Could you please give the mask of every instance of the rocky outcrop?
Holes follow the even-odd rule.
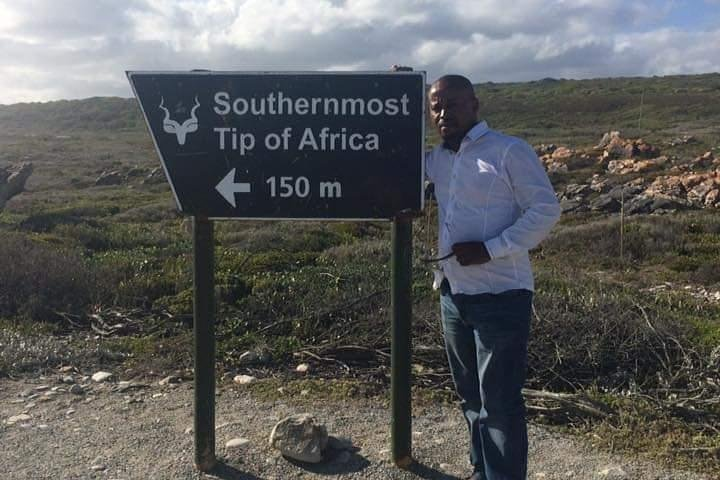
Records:
[[[669,160],[666,156],[661,156],[653,159],[637,160],[632,158],[623,160],[610,160],[607,167],[609,173],[616,174],[641,173],[655,170],[659,170],[663,168],[668,164]]]
[[[679,175],[665,176],[657,177],[644,193],[653,197],[662,197],[673,200],[685,202],[695,207],[701,208],[706,207],[711,207],[720,208],[720,168],[713,171],[702,173],[688,173]]]
[[[599,143],[595,146],[595,150],[603,150],[602,158],[609,160],[619,159],[642,158],[649,159],[659,157],[659,150],[642,139],[624,139],[621,135],[619,131],[613,131],[604,134]]]
[[[18,166],[12,166],[4,168],[0,167],[0,210],[2,210],[9,199],[23,191],[27,180],[32,173],[33,167],[31,163],[23,163]]]

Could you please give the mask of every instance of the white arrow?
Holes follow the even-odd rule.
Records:
[[[235,193],[247,193],[251,192],[251,183],[235,183],[235,167],[217,184],[215,188],[223,197],[227,201],[234,207],[236,208]]]

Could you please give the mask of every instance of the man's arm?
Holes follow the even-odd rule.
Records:
[[[490,258],[498,258],[529,250],[538,245],[548,234],[560,216],[561,210],[554,190],[542,165],[534,151],[526,142],[517,141],[508,148],[503,164],[509,177],[518,204],[522,212],[517,221],[494,238],[487,240],[484,244]]]

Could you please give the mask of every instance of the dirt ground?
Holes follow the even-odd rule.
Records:
[[[413,455],[416,462],[408,471],[400,470],[389,460],[390,413],[387,408],[367,399],[313,400],[313,392],[303,392],[299,398],[281,391],[274,401],[261,400],[242,386],[229,381],[219,384],[216,401],[216,453],[221,463],[212,476],[200,473],[194,468],[193,401],[193,382],[160,385],[157,378],[121,382],[114,378],[98,383],[77,372],[60,372],[56,375],[0,380],[0,468],[5,479],[244,479],[457,479],[469,476],[466,428],[459,410],[451,406],[427,404],[413,408]],[[529,479],[578,479],[699,480],[708,478],[695,473],[671,471],[656,463],[598,452],[579,440],[538,425],[530,425]],[[321,464],[308,465],[286,459],[270,448],[268,438],[274,423],[288,415],[302,412],[314,414],[327,428],[330,435],[349,439],[353,445],[350,449],[329,451]],[[240,447],[226,447],[227,441],[238,438],[248,440]]]

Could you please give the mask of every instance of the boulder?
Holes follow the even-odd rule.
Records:
[[[118,185],[123,183],[124,179],[123,174],[119,171],[105,171],[96,179],[95,184],[97,186],[103,186]]]
[[[704,182],[697,185],[690,190],[687,195],[687,199],[694,204],[699,205],[705,205],[705,199],[706,195],[710,193],[714,188],[714,182],[705,180]]]
[[[592,178],[588,181],[590,182],[589,187],[592,191],[603,193],[609,190],[610,184],[607,178],[602,177],[598,174],[594,174]]]
[[[683,135],[683,136],[675,138],[667,142],[669,146],[674,146],[686,144],[695,142],[697,140],[691,135]]]
[[[720,202],[720,189],[716,188],[707,193],[704,201],[706,206],[711,207],[717,207]]]
[[[30,163],[23,163],[18,166],[12,166],[4,168],[0,168],[0,210],[2,210],[9,199],[15,196],[23,191],[27,180],[33,172],[33,165]]]
[[[611,189],[608,195],[614,199],[619,202],[627,202],[633,197],[639,194],[643,191],[642,187],[635,185],[627,185],[623,185],[617,186]]]
[[[270,434],[270,445],[281,452],[285,456],[302,462],[319,463],[322,459],[322,453],[328,442],[328,436],[326,427],[318,422],[316,418],[309,414],[294,414],[277,423]]]
[[[657,196],[659,197],[654,197],[653,202],[650,207],[650,211],[653,212],[663,210],[678,210],[683,209],[689,206],[685,203],[681,202],[676,199],[669,197],[661,196]]]
[[[620,131],[612,131],[604,134],[599,143],[593,148],[599,149],[603,149],[609,145],[611,141],[615,138],[620,138]]]
[[[541,145],[535,147],[535,150],[538,156],[547,155],[551,155],[557,148],[558,147],[554,144],[548,144],[550,145],[543,144],[539,144]]]
[[[621,203],[614,198],[609,194],[603,194],[594,199],[590,204],[590,209],[594,211],[601,211],[611,213],[619,212],[621,208]]]
[[[583,184],[568,184],[565,189],[564,196],[567,198],[572,198],[578,196],[583,196],[588,195],[592,191],[589,185]]]
[[[258,348],[258,349],[246,351],[239,356],[237,361],[238,365],[244,366],[249,365],[266,364],[270,362],[272,358],[270,352],[266,349]]]
[[[552,158],[555,160],[566,160],[570,158],[574,155],[574,152],[570,149],[566,147],[557,147],[552,153]]]
[[[549,174],[562,173],[566,173],[568,172],[568,168],[567,164],[563,163],[556,162],[552,162],[547,165],[547,171]]]
[[[653,204],[655,200],[654,198],[643,195],[640,195],[633,198],[630,202],[626,203],[624,209],[625,213],[629,215],[640,214],[644,214],[651,213]]]
[[[145,184],[150,185],[162,183],[166,180],[163,170],[159,167],[155,167],[145,178],[142,183]]]
[[[583,206],[583,202],[581,200],[573,199],[564,199],[560,201],[560,207],[563,214],[581,210]]]

